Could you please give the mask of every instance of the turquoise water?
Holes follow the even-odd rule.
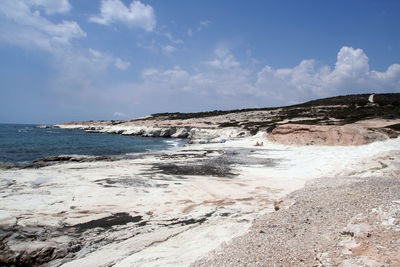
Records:
[[[117,155],[122,155],[131,153],[166,149],[184,144],[185,140],[165,138],[152,138],[128,136],[94,133],[87,133],[82,130],[74,130],[51,128],[35,128],[35,125],[7,124],[0,124],[0,162],[23,163],[27,163],[44,157],[69,154],[102,156]]]

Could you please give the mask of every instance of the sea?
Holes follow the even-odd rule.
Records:
[[[0,162],[23,164],[30,163],[35,160],[51,156],[64,155],[80,155],[101,156],[122,155],[147,151],[162,150],[184,145],[187,141],[180,139],[140,137],[98,133],[88,133],[82,130],[72,129],[48,128],[36,128],[37,125],[25,124],[0,124]]]

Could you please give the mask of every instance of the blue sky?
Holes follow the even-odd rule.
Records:
[[[393,0],[369,1],[294,1],[240,1],[236,0],[204,1],[161,0],[155,1],[107,0],[1,0],[0,8],[0,122],[23,123],[56,123],[75,120],[128,119],[158,112],[184,112],[288,105],[314,99],[342,94],[400,92],[400,1]]]

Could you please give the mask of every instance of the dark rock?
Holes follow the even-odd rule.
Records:
[[[100,219],[94,220],[84,223],[77,224],[72,226],[68,226],[66,227],[67,229],[72,228],[79,232],[84,232],[84,231],[99,227],[105,229],[109,229],[114,226],[119,225],[124,225],[131,222],[135,222],[134,223],[142,221],[142,216],[137,216],[131,217],[128,213],[122,212],[120,213],[116,213],[111,216],[105,217]]]

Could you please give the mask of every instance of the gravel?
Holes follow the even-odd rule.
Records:
[[[277,211],[263,216],[256,220],[248,233],[231,241],[191,265],[196,266],[354,266],[400,266],[400,180],[396,178],[370,177],[368,178],[352,178],[318,179],[309,184],[304,188],[289,195],[280,203],[275,204]]]

